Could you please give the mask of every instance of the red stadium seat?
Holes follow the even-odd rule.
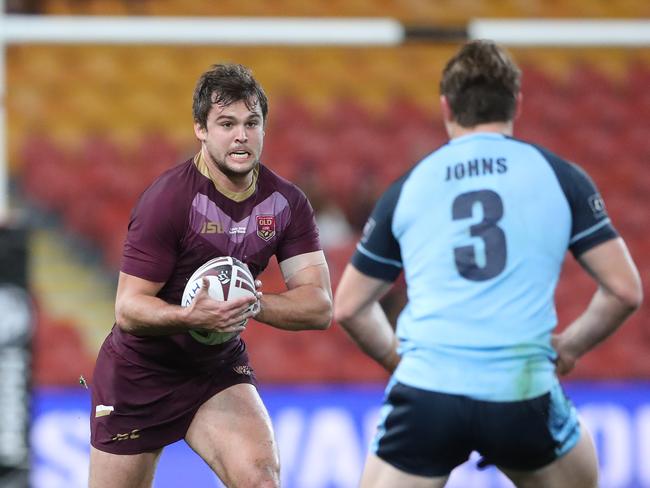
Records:
[[[91,381],[94,364],[94,358],[74,327],[64,321],[52,320],[42,313],[38,313],[36,329],[33,345],[34,361],[33,378],[35,385],[58,385],[67,386],[77,383],[82,374],[86,380]]]

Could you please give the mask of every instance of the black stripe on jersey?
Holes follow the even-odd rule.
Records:
[[[382,196],[375,206],[363,230],[363,234],[355,252],[351,259],[351,264],[365,275],[391,282],[396,280],[402,269],[402,259],[399,243],[392,232],[392,225],[395,209],[400,196],[403,185],[411,171],[409,171],[393,183]]]
[[[618,233],[612,225],[607,213],[601,196],[595,184],[586,172],[576,164],[566,161],[548,150],[535,144],[530,144],[538,150],[549,163],[557,178],[570,206],[572,218],[571,238],[569,248],[572,253],[576,258],[588,250],[608,240],[618,237]]]

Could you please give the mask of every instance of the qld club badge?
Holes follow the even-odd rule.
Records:
[[[275,216],[271,215],[256,215],[257,229],[257,234],[262,240],[268,241],[275,236],[276,231],[275,220]]]

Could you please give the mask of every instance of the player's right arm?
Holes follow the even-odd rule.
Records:
[[[209,281],[205,278],[201,289],[189,307],[184,307],[170,304],[155,296],[165,284],[146,280],[120,271],[116,297],[115,312],[117,326],[126,332],[141,336],[166,335],[188,331],[194,329],[223,332],[240,332],[245,328],[236,325],[246,318],[251,318],[254,314],[246,309],[257,299],[253,297],[244,297],[230,301],[217,301],[208,296]]]
[[[348,264],[339,283],[335,299],[335,314],[336,320],[364,353],[373,359],[387,370],[392,373],[399,363],[400,357],[397,351],[398,347],[398,339],[388,319],[379,302],[382,296],[390,290],[392,283],[366,275],[351,264]]]
[[[397,336],[379,301],[390,289],[402,270],[401,253],[399,244],[392,231],[393,215],[406,175],[391,186],[377,203],[365,226],[361,240],[337,287],[335,298],[335,319],[358,346],[369,356],[391,373],[395,370],[400,360]]]
[[[553,345],[558,355],[557,370],[559,374],[567,374],[574,368],[578,359],[612,334],[642,303],[643,293],[639,274],[623,240],[617,238],[605,242],[585,252],[578,260],[581,265],[598,282],[598,288],[585,311],[560,334],[553,336]]]

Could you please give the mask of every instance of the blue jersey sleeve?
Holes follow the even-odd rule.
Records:
[[[377,203],[364,228],[362,237],[351,260],[352,265],[365,275],[391,282],[396,280],[402,269],[402,260],[399,244],[393,233],[392,226],[394,213],[406,175],[392,184]]]
[[[588,250],[608,240],[615,238],[619,235],[613,226],[605,208],[604,201],[593,181],[585,171],[576,164],[567,162],[550,152],[537,146],[553,169],[570,206],[572,218],[571,236],[569,244],[569,249],[576,258]]]

